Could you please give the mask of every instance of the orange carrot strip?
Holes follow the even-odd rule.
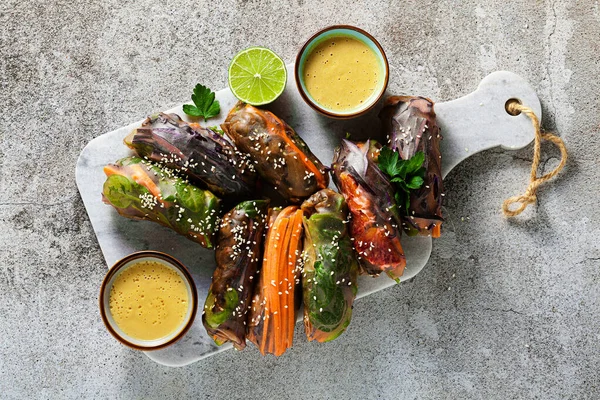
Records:
[[[280,309],[283,314],[281,321],[281,330],[278,344],[277,355],[282,355],[290,346],[288,338],[290,329],[289,328],[289,314],[290,304],[293,309],[293,302],[291,302],[285,292],[287,288],[286,286],[289,281],[289,274],[290,268],[288,268],[289,252],[289,245],[293,232],[293,219],[297,210],[296,206],[291,206],[286,208],[285,216],[288,221],[287,227],[282,244],[281,257],[278,268],[279,268],[279,280],[281,284],[278,291],[282,293],[279,297],[281,305]],[[289,308],[285,308],[286,304]]]
[[[279,288],[281,305],[280,310],[282,314],[281,323],[281,331],[278,337],[275,355],[282,355],[292,345],[295,320],[294,290],[296,275],[295,270],[298,257],[295,252],[298,250],[300,232],[302,221],[302,211],[296,209],[292,215],[288,216],[288,222],[282,245],[282,251],[280,255],[279,266],[279,277],[281,284]],[[287,289],[291,286],[291,290]]]
[[[119,169],[112,165],[106,165],[103,169],[103,170],[107,177],[111,176],[112,175],[120,173]]]
[[[294,224],[295,220],[294,216],[288,217],[288,225],[282,242],[281,257],[278,267],[279,271],[279,278],[283,285],[287,283],[286,279],[290,280],[289,252],[289,248],[295,228]],[[289,346],[288,340],[289,322],[289,317],[286,319],[282,319],[281,333],[278,342],[278,351],[281,355]],[[285,309],[284,305],[290,306],[288,296],[284,293],[286,289],[280,286],[278,291],[283,294],[279,296],[279,300],[281,303],[281,309]]]
[[[135,164],[127,166],[135,172],[131,176],[134,181],[139,184],[147,188],[158,200],[162,202],[162,198],[160,190],[153,181],[148,174],[146,170],[142,168],[139,164]]]
[[[298,257],[296,253],[299,247],[302,228],[302,220],[303,212],[296,206],[290,206],[279,212],[276,218],[271,218],[269,227],[265,241],[263,263],[260,274],[260,304],[264,303],[262,326],[260,342],[252,329],[247,337],[256,344],[262,354],[271,353],[277,356],[281,355],[290,347],[292,343],[295,320],[294,291],[296,275],[295,268],[297,264]]]
[[[278,312],[273,314],[274,322],[273,327],[274,327],[271,339],[272,348],[271,352],[277,356],[282,355],[286,348],[284,344],[285,332],[285,320],[283,317],[283,296],[278,294],[283,291],[279,282],[283,283],[285,277],[282,273],[281,265],[286,263],[287,251],[287,243],[289,243],[288,234],[291,221],[290,216],[296,208],[292,206],[284,209],[279,215],[276,222],[277,227],[274,236],[276,242],[270,245],[272,249],[277,244],[277,248],[273,250],[278,259],[273,259],[272,270],[275,275],[276,288],[271,293],[271,304],[273,309],[273,313]]]
[[[266,311],[264,312],[262,336],[259,349],[263,355],[266,352],[275,353],[275,343],[277,339],[280,328],[280,323],[278,320],[278,314],[273,314],[279,304],[276,296],[278,296],[277,285],[279,281],[277,269],[281,247],[280,242],[281,234],[284,233],[287,226],[287,220],[286,215],[290,212],[286,208],[279,213],[269,230],[267,236],[265,243],[265,255],[261,274],[264,291],[263,297]],[[275,281],[275,286],[272,285]]]
[[[293,271],[296,262],[295,249],[297,246],[297,214],[299,210],[297,210],[291,218],[289,227],[290,233],[290,241],[285,244],[286,250],[285,262],[282,266],[283,272],[283,283],[284,287],[281,290],[284,294],[282,298],[284,304],[283,308],[284,312],[284,323],[285,329],[283,337],[284,337],[286,349],[291,346],[290,338],[290,334],[293,336],[294,321],[295,317],[294,313],[295,309],[294,300],[294,289],[290,290],[290,285],[295,286]]]

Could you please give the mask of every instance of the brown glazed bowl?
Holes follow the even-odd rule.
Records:
[[[303,45],[296,58],[295,67],[295,78],[298,90],[305,102],[318,112],[328,117],[339,119],[348,119],[357,117],[364,114],[373,108],[377,104],[384,94],[388,84],[389,76],[389,67],[387,58],[382,47],[376,39],[364,30],[350,25],[335,25],[326,28],[316,33]],[[358,108],[346,111],[335,111],[329,109],[312,98],[305,85],[303,72],[306,60],[308,56],[314,49],[317,46],[327,39],[339,36],[346,36],[360,41],[368,46],[374,52],[378,59],[384,77],[379,84],[378,90],[362,105]]]
[[[134,349],[147,351],[162,349],[174,343],[186,334],[193,323],[196,313],[198,301],[197,289],[191,275],[185,266],[175,258],[167,254],[155,251],[140,251],[129,255],[116,262],[114,266],[109,270],[102,283],[100,291],[99,300],[100,311],[102,319],[108,331],[119,341],[123,344]],[[177,272],[186,284],[188,291],[188,310],[184,320],[180,326],[172,333],[162,338],[155,340],[142,340],[131,337],[126,334],[118,327],[111,314],[109,303],[110,294],[112,287],[114,281],[119,274],[130,266],[142,261],[150,261],[159,262]]]

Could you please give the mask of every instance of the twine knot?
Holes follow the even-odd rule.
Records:
[[[524,194],[511,197],[505,200],[502,206],[503,214],[509,217],[516,216],[523,212],[528,205],[536,202],[537,198],[536,192],[540,185],[556,176],[562,170],[566,163],[567,159],[567,150],[561,138],[551,133],[541,133],[539,120],[532,109],[526,106],[521,104],[516,100],[508,101],[505,109],[512,115],[518,115],[522,113],[526,114],[532,121],[535,130],[534,145],[534,152],[529,184]],[[561,159],[559,165],[552,171],[540,177],[536,176],[540,160],[540,145],[542,139],[554,143],[559,149],[561,153]],[[509,207],[514,204],[520,204],[517,208],[512,211]]]

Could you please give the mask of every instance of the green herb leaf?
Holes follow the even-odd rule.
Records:
[[[418,152],[408,160],[403,160],[399,158],[399,153],[387,147],[383,147],[380,151],[378,159],[378,165],[381,170],[389,176],[390,180],[396,188],[395,198],[397,205],[403,205],[408,213],[410,205],[410,191],[418,189],[424,184],[424,180],[426,169],[422,166],[426,157],[423,152]]]
[[[407,159],[406,165],[407,173],[414,173],[418,171],[422,166],[423,162],[424,164],[425,157],[423,152],[417,152],[413,157],[408,160]]]
[[[183,111],[188,115],[198,117],[202,117],[206,120],[219,114],[220,112],[220,105],[218,100],[215,100],[215,93],[208,88],[200,84],[197,84],[194,89],[191,97],[194,105],[189,105],[187,104],[183,106]]]
[[[195,106],[187,104],[184,104],[183,107],[183,111],[188,115],[196,117],[200,117],[202,116],[202,112]]]
[[[420,188],[423,184],[424,183],[424,179],[422,177],[418,176],[412,176],[411,180],[405,184],[410,189],[416,189]]]
[[[403,160],[399,160],[399,154],[387,147],[383,147],[380,151],[378,159],[378,164],[381,170],[385,173],[391,177],[395,177],[401,173],[402,161]]]
[[[214,93],[212,94],[213,98],[213,101],[209,108],[208,109],[206,116],[207,120],[209,118],[211,118],[219,114],[220,112],[220,105],[218,101],[216,100],[214,100]]]

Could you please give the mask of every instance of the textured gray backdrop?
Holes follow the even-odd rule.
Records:
[[[0,279],[0,397],[7,398],[288,398],[417,398],[421,399],[594,398],[600,397],[600,296],[599,117],[600,6],[598,1],[484,1],[324,2],[311,0],[195,2],[191,0],[156,1],[27,1],[0,1]],[[501,200],[525,189],[531,161],[531,146],[516,153],[491,149],[456,168],[447,179],[446,225],[443,237],[435,242],[431,261],[417,279],[356,302],[354,319],[347,333],[331,344],[306,343],[298,326],[294,348],[279,359],[261,357],[255,349],[227,352],[184,368],[172,370],[153,363],[144,354],[126,349],[111,338],[102,325],[97,308],[98,289],[106,268],[75,186],[74,169],[78,153],[91,138],[187,100],[191,89],[199,80],[221,89],[226,83],[227,66],[234,52],[251,45],[267,45],[290,62],[305,39],[318,29],[338,22],[361,26],[378,38],[386,50],[391,65],[390,89],[398,93],[419,94],[446,101],[471,92],[487,73],[505,68],[526,77],[537,90],[544,106],[544,128],[558,131],[568,146],[571,160],[560,178],[540,191],[539,204],[512,222],[499,213]],[[557,151],[545,145],[541,170],[548,171],[557,164]]]

